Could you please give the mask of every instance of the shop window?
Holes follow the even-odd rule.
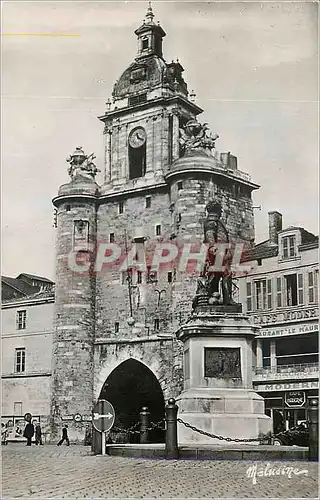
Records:
[[[25,329],[26,327],[26,310],[20,310],[22,311],[17,311],[17,319],[16,317],[17,329],[20,330]]]
[[[296,240],[295,236],[285,236],[287,237],[283,237],[281,241],[282,245],[282,258],[285,259],[295,257],[296,253]]]
[[[16,373],[20,373],[25,372],[25,365],[26,349],[24,348],[16,348],[15,351],[15,371]]]
[[[246,283],[247,301],[247,310],[248,312],[252,311],[252,286],[251,282],[247,282],[249,283]]]
[[[284,276],[285,280],[285,295],[286,305],[289,306],[294,306],[298,305],[297,280],[297,276],[296,274],[292,274],[290,275]]]

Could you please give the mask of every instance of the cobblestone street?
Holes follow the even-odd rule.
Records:
[[[286,475],[265,477],[257,473],[256,484],[247,474],[248,467],[257,465],[257,471],[266,467],[266,462],[240,461],[209,461],[173,460],[173,461],[100,456],[92,456],[89,448],[81,446],[58,447],[51,445],[27,447],[23,445],[10,445],[2,447],[3,465],[2,498],[6,500],[14,498],[28,499],[33,498],[54,499],[111,498],[220,498],[226,497],[245,498],[316,498],[318,494],[317,481],[317,470],[318,464],[306,462],[270,462],[272,468],[294,467],[300,470],[307,470],[308,474],[294,475],[290,478]]]

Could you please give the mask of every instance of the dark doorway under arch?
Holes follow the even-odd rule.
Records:
[[[100,399],[105,399],[113,405],[116,414],[115,427],[128,429],[134,425],[139,423],[139,414],[143,406],[147,406],[150,413],[150,422],[158,423],[164,416],[164,399],[161,387],[157,379],[151,370],[142,363],[133,359],[128,359],[115,368],[106,380],[100,394]],[[117,435],[111,432],[111,440],[121,442],[139,442],[139,434],[128,434]],[[149,442],[164,442],[164,431],[158,430],[154,430],[149,432]]]

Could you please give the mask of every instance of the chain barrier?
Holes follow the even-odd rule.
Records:
[[[188,423],[183,421],[181,418],[177,418],[177,421],[182,424],[186,427],[202,435],[217,439],[221,441],[223,440],[229,442],[233,441],[236,442],[259,442],[268,440],[274,437],[274,436],[263,437],[257,438],[242,438],[244,439],[236,438],[232,438],[216,435],[202,430]]]
[[[110,432],[119,433],[140,434],[142,430],[137,430],[135,429],[141,425],[140,421],[139,423],[138,421],[137,423],[130,427],[126,429],[127,428],[122,428],[114,426],[110,431]],[[157,429],[165,431],[165,426],[162,425],[165,421],[165,419],[163,419],[155,423],[151,422],[149,427],[143,431],[151,431]]]

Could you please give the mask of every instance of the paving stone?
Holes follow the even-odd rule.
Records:
[[[79,499],[117,498],[121,499],[136,498],[182,498],[316,498],[318,493],[318,464],[304,461],[273,461],[270,466],[276,469],[284,466],[308,470],[308,475],[294,475],[290,478],[284,475],[257,478],[256,485],[246,474],[248,467],[256,464],[258,469],[266,467],[267,461],[209,460],[184,460],[138,459],[125,457],[93,456],[89,448],[82,446],[58,447],[49,445],[28,448],[22,445],[8,445],[2,449],[3,463],[2,500],[21,499]]]

